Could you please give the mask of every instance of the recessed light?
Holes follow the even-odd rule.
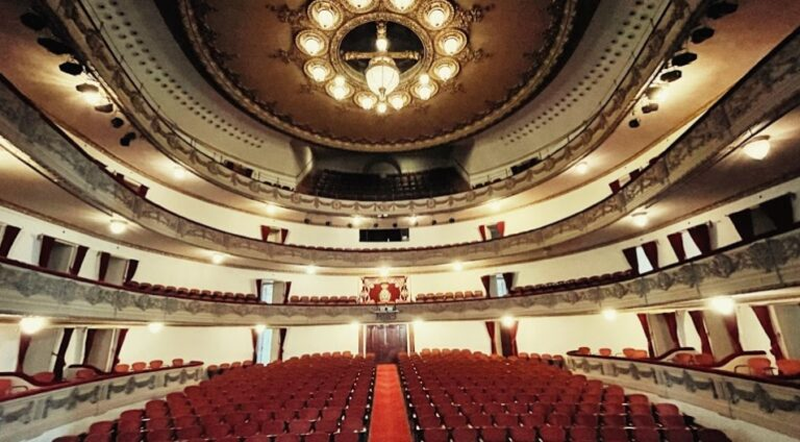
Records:
[[[45,317],[23,317],[19,322],[19,326],[22,333],[27,335],[31,335],[36,333],[40,331],[47,325],[48,321]]]
[[[736,304],[733,298],[726,296],[717,296],[709,299],[707,303],[710,308],[716,312],[723,315],[732,315],[735,311]]]
[[[127,223],[125,220],[117,219],[113,219],[109,221],[109,229],[112,234],[117,235],[124,233],[127,229]]]
[[[509,315],[507,315],[502,317],[500,321],[502,326],[507,328],[512,327],[516,324],[516,321],[514,317]]]
[[[211,257],[211,260],[213,264],[220,264],[225,261],[225,256],[221,253],[213,253]]]
[[[751,158],[757,160],[762,160],[767,157],[771,148],[771,144],[768,137],[762,136],[748,143],[743,146],[743,152]]]
[[[164,324],[160,322],[152,322],[147,325],[148,330],[152,333],[154,334],[158,333],[162,331],[164,327]]]
[[[306,274],[312,275],[317,273],[317,267],[313,265],[307,265],[305,269]]]
[[[615,309],[611,308],[607,308],[602,310],[602,314],[605,319],[609,321],[613,321],[617,319],[618,313]]]
[[[648,214],[646,211],[642,211],[631,214],[631,217],[634,224],[638,227],[644,227],[649,223]]]
[[[453,269],[456,271],[462,271],[463,269],[463,264],[460,262],[454,262],[452,265]]]
[[[577,164],[575,169],[577,173],[581,174],[585,174],[589,171],[589,166],[587,162],[586,161],[582,161]]]

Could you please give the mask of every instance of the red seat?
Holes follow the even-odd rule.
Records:
[[[694,442],[694,436],[692,432],[687,428],[677,429],[679,428],[669,428],[664,431],[664,438],[665,442]]]
[[[173,430],[169,428],[164,428],[151,431],[146,434],[146,438],[147,442],[167,442],[172,441],[174,437]]]
[[[334,442],[360,442],[360,438],[359,434],[353,433],[340,433],[334,435]]]
[[[495,424],[499,427],[513,427],[519,425],[519,416],[514,414],[499,414],[494,416]]]
[[[176,434],[179,439],[189,439],[201,437],[203,434],[203,428],[198,426],[189,427],[181,428],[176,429]]]
[[[536,442],[536,431],[534,428],[522,427],[514,427],[509,430],[509,434],[512,442]]]
[[[697,437],[698,442],[732,442],[722,431],[711,429],[700,429],[697,432],[698,439]]]
[[[654,428],[635,428],[633,431],[636,442],[661,442],[661,438],[659,432]]]
[[[571,442],[595,442],[598,440],[598,436],[596,427],[582,426],[577,426],[569,429],[569,433]]]
[[[669,428],[685,428],[687,427],[685,419],[682,415],[665,415],[663,416],[659,416],[659,421],[662,427]]]
[[[506,428],[489,427],[487,428],[482,428],[480,432],[482,442],[506,442],[508,433]]]
[[[628,435],[624,428],[616,427],[606,427],[601,429],[601,435],[604,442],[628,442]]]
[[[301,442],[301,437],[300,435],[290,434],[284,434],[280,435],[275,438],[275,442]]]
[[[242,423],[235,425],[233,433],[237,436],[242,437],[249,437],[254,435],[259,432],[259,427],[257,422],[252,421],[250,422]]]
[[[116,436],[115,442],[140,442],[142,439],[142,435],[139,431],[133,432],[118,432]],[[172,436],[170,433],[170,438],[157,440],[157,442],[164,442],[172,440]],[[151,439],[148,435],[148,442],[152,442],[156,439]]]
[[[424,442],[449,442],[449,435],[446,429],[437,428],[439,429],[424,429],[423,434]]]
[[[459,427],[452,430],[452,436],[453,442],[478,442],[478,431],[474,428],[463,427]]]
[[[112,421],[99,421],[101,422],[96,422],[90,425],[88,432],[90,434],[105,434],[110,433],[113,431],[115,423]]]
[[[680,415],[679,409],[676,405],[667,403],[661,403],[655,405],[656,412],[659,416],[674,415]]]
[[[311,432],[311,422],[307,420],[294,420],[289,423],[289,433],[296,434],[306,434]]]
[[[210,425],[205,427],[205,435],[214,438],[219,438],[227,436],[231,433],[231,429],[230,425],[226,424],[218,423],[219,424]]]
[[[80,442],[81,438],[78,436],[62,436],[52,440],[54,441],[51,442]]]
[[[284,433],[285,424],[283,421],[275,420],[266,421],[261,423],[260,430],[262,434],[271,435],[276,435]]]
[[[141,362],[134,362],[131,366],[131,370],[135,372],[139,372],[144,371],[147,367],[147,363],[143,362],[139,361]]]
[[[330,434],[326,433],[315,433],[304,436],[304,442],[330,442]]]
[[[546,426],[539,428],[539,434],[543,442],[566,442],[566,432],[563,428],[559,427],[551,426]]]
[[[83,440],[83,442],[110,442],[111,440],[111,435],[109,434],[105,434],[95,433],[93,434],[88,434]]]

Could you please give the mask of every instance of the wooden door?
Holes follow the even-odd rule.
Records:
[[[396,363],[398,353],[408,351],[407,324],[392,324],[390,325],[367,325],[366,353],[374,353],[378,363]]]

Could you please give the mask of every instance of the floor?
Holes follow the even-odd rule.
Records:
[[[371,441],[382,442],[413,442],[406,411],[406,406],[402,391],[399,374],[396,365],[390,364],[379,364],[377,368],[369,437]]]

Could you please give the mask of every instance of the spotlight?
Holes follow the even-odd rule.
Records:
[[[707,26],[703,26],[692,31],[690,39],[693,44],[700,44],[707,40],[711,38],[715,33],[714,29]]]
[[[162,331],[164,327],[164,324],[160,322],[150,322],[152,323],[148,323],[147,327],[150,332],[154,334],[156,334]]]
[[[418,216],[414,215],[411,215],[408,220],[411,225],[415,225],[416,226],[418,222]]]
[[[585,161],[580,161],[575,167],[576,172],[580,174],[585,174],[588,172],[589,168],[588,163]]]
[[[648,223],[649,222],[648,215],[646,211],[640,211],[642,212],[633,213],[631,216],[633,223],[638,227],[645,227]]]
[[[119,142],[121,146],[127,147],[136,139],[137,135],[133,132],[128,132],[121,138]]]
[[[31,12],[27,12],[20,16],[20,20],[23,25],[35,31],[39,31],[43,29],[48,25],[45,19],[39,15]]]
[[[743,148],[743,152],[751,158],[757,160],[763,160],[768,155],[771,148],[771,145],[768,137],[758,137],[747,144]]]
[[[115,235],[119,235],[123,233],[127,230],[127,223],[125,220],[117,219],[112,219],[109,223],[109,229],[111,233]]]
[[[633,129],[638,128],[641,126],[640,120],[637,118],[632,118],[628,123],[629,127]]]
[[[183,180],[186,176],[186,169],[178,165],[175,165],[173,169],[173,177],[178,180]]]
[[[500,319],[500,321],[502,326],[508,328],[514,326],[515,322],[515,320],[513,316],[508,315],[504,316]]]
[[[220,253],[213,253],[211,257],[211,260],[213,264],[217,264],[218,265],[223,263],[225,259],[224,255]]]
[[[68,61],[63,63],[59,65],[59,69],[63,72],[70,75],[75,76],[81,75],[83,72],[83,66],[78,63]]]
[[[463,269],[463,264],[459,262],[455,262],[451,265],[453,266],[453,270],[458,271],[462,271]]]
[[[40,317],[23,317],[19,322],[19,326],[22,333],[27,335],[31,335],[36,333],[40,331],[47,325],[48,321],[46,318]]]
[[[660,80],[664,82],[669,83],[679,80],[682,76],[682,71],[681,71],[677,69],[662,73],[660,76]]]
[[[124,120],[118,117],[115,117],[111,119],[111,126],[114,128],[118,128],[122,127],[125,123]]]
[[[359,226],[362,222],[363,221],[362,217],[356,215],[352,217],[352,221],[351,223],[355,226]]]
[[[306,274],[312,275],[317,273],[317,267],[313,265],[308,265],[305,270]]]
[[[258,324],[254,326],[253,329],[257,334],[259,334],[263,333],[266,329],[266,325],[262,324]]]
[[[654,112],[656,112],[659,108],[659,107],[658,103],[651,102],[643,106],[642,107],[641,109],[644,114],[648,114]]]
[[[607,309],[603,309],[602,314],[605,319],[609,321],[613,321],[616,320],[618,314],[616,310],[612,308],[605,308]]]
[[[672,61],[672,65],[680,67],[686,66],[696,61],[698,57],[696,53],[686,51],[673,56]]]
[[[718,19],[735,12],[738,8],[738,4],[722,0],[711,5],[710,5],[705,14],[710,18],[714,19]]]
[[[72,54],[72,48],[69,46],[61,42],[51,38],[45,37],[41,37],[37,39],[38,44],[39,44],[50,52],[56,55],[63,55]]]
[[[267,204],[266,209],[267,214],[270,215],[274,215],[277,211],[277,209],[275,205],[273,204]]]
[[[736,305],[735,301],[731,298],[726,296],[719,296],[708,299],[708,305],[711,309],[720,314],[725,315],[729,315],[734,313]]]
[[[493,200],[488,203],[488,208],[493,211],[499,211],[502,205],[501,201],[497,200]]]
[[[657,103],[663,103],[667,95],[667,91],[665,87],[659,86],[651,86],[646,89],[645,94],[650,101]]]

